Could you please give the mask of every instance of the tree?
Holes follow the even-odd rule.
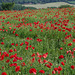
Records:
[[[15,4],[14,2],[10,3],[4,3],[3,1],[2,6],[2,10],[12,10]]]

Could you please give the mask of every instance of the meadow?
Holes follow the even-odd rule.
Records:
[[[63,9],[55,8],[52,9],[50,8],[46,9],[37,9],[33,10],[27,9],[20,11],[0,11],[0,75],[75,75],[75,8],[61,8]]]

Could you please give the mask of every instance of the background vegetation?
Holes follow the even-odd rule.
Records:
[[[75,2],[74,2],[75,0],[4,0],[0,0],[0,3],[5,2],[14,2],[18,4],[22,4],[29,3],[35,4],[40,3],[44,3],[57,2],[61,2],[61,1],[65,2],[69,2],[70,3],[72,1],[74,1],[72,3],[75,3]]]

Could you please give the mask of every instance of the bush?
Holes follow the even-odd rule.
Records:
[[[24,10],[25,8],[25,7],[19,4],[16,4],[13,9],[14,10]]]
[[[74,6],[66,5],[62,5],[57,8],[68,8],[69,7],[70,8]]]
[[[56,7],[46,7],[49,8],[53,8],[51,9],[56,8],[58,7]]]
[[[14,10],[19,10],[30,9],[37,9],[34,7],[27,7],[23,6],[20,4],[16,4],[13,9]]]
[[[2,3],[1,8],[2,6],[2,10],[12,10],[15,4],[14,2],[12,3]]]
[[[0,3],[0,10],[18,10],[31,9],[37,9],[34,7],[27,7],[23,6],[20,4],[8,3]]]
[[[38,8],[32,7],[26,7],[26,9],[36,9]]]

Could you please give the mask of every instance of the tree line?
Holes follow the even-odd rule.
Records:
[[[0,0],[0,3],[5,2],[3,3],[10,2],[15,2],[15,4],[26,4],[33,3],[31,4],[43,3],[47,3],[54,2],[58,2],[65,1],[63,2],[71,1],[75,1],[75,0]]]

